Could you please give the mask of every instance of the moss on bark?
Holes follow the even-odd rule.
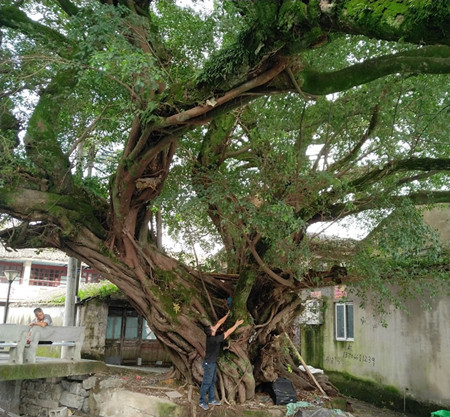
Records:
[[[340,2],[334,2],[336,8],[337,24],[342,28],[349,28],[354,33],[361,33],[381,39],[394,40],[403,39],[408,42],[419,43],[423,42],[430,43],[442,42],[444,38],[448,37],[450,16],[450,2],[443,0],[380,0],[368,2],[357,0],[348,0]]]

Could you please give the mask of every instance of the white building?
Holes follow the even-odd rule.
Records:
[[[16,270],[19,274],[11,286],[9,302],[15,302],[28,301],[51,297],[54,294],[64,293],[67,280],[67,272],[68,256],[60,251],[52,250],[43,250],[27,249],[16,251],[8,251],[0,244],[0,321],[3,322],[4,312],[9,285],[4,273],[7,270]],[[101,278],[100,274],[96,271],[86,266],[82,265],[80,273],[80,283],[85,283],[98,282]]]
[[[426,293],[421,300],[405,300],[406,311],[391,307],[390,314],[385,317],[387,326],[383,326],[379,317],[373,315],[377,308],[368,302],[364,309],[360,308],[361,299],[352,294],[344,284],[332,287],[317,288],[303,294],[309,301],[309,313],[302,316],[301,353],[308,364],[325,370],[330,379],[344,394],[404,411],[409,411],[419,415],[430,415],[430,412],[440,409],[450,410],[450,294],[443,293],[433,298],[427,298]],[[426,222],[438,231],[441,241],[450,248],[450,206],[444,206],[427,212],[424,217]],[[423,307],[424,298],[430,305],[429,310]]]

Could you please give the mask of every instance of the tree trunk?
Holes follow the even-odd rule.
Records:
[[[138,267],[131,268],[118,263],[97,249],[104,245],[86,231],[76,244],[68,244],[68,252],[88,263],[127,294],[131,304],[146,320],[169,354],[179,374],[188,382],[199,385],[202,378],[202,361],[205,351],[206,336],[203,327],[214,323],[228,311],[226,297],[236,291],[237,297],[232,300],[231,314],[224,327],[231,327],[237,319],[244,318],[244,323],[226,343],[218,362],[218,388],[222,399],[229,402],[237,401],[242,402],[254,398],[256,386],[283,377],[290,378],[298,389],[315,390],[314,386],[298,369],[298,360],[284,339],[290,332],[290,325],[301,309],[301,301],[296,291],[284,291],[281,286],[275,285],[264,275],[257,275],[251,271],[244,271],[237,281],[224,281],[219,278],[190,269],[152,247],[141,248],[136,241],[136,257],[140,263]],[[251,289],[246,297],[242,281]],[[135,270],[145,271],[145,278]],[[215,311],[211,310],[209,298]],[[246,298],[245,302],[238,297]]]

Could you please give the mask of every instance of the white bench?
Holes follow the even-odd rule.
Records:
[[[23,363],[34,363],[36,359],[36,352],[37,346],[44,347],[60,346],[64,347],[61,357],[64,359],[73,360],[81,360],[81,349],[83,344],[85,333],[85,328],[76,326],[48,326],[44,327],[34,326],[31,329],[30,343],[25,346],[23,357]],[[39,342],[44,342],[52,342],[48,344],[39,344]]]
[[[26,343],[27,337],[30,327],[25,325],[7,324],[0,324],[0,347],[9,347],[9,363],[23,364],[23,359],[24,350]]]

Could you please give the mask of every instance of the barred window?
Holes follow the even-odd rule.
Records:
[[[61,282],[61,276],[66,274],[66,267],[62,266],[46,265],[33,265],[31,269],[30,280],[30,285],[41,286],[59,286]]]

